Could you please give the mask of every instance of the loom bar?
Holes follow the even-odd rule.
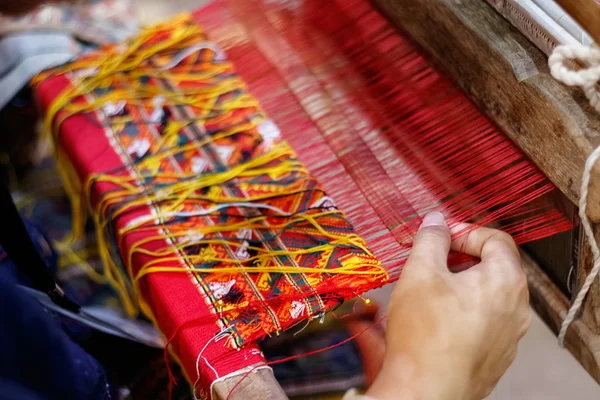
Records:
[[[560,5],[564,9],[592,36],[596,43],[600,43],[600,5],[596,2],[592,0],[556,0]]]

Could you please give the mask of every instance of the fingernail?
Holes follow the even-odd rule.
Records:
[[[446,226],[446,224],[445,219],[443,214],[439,212],[431,212],[426,215],[423,220],[421,226],[421,228],[433,226]]]

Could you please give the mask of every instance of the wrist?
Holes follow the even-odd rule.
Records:
[[[402,355],[391,359],[386,359],[382,368],[375,381],[367,391],[367,395],[377,400],[463,400],[467,399],[468,376],[464,373],[467,369],[454,363],[450,368],[445,367],[446,363],[441,359],[435,360],[431,363],[419,362],[406,355]]]

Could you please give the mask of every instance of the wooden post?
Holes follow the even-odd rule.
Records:
[[[535,262],[525,254],[522,254],[523,266],[528,278],[530,292],[531,304],[537,313],[554,332],[558,332],[570,305],[569,301],[555,286]],[[565,346],[596,381],[600,384],[600,336],[592,332],[582,320],[575,320],[566,335]]]
[[[271,368],[257,369],[247,374],[245,373],[228,378],[215,384],[213,390],[214,400],[287,400],[288,398],[274,376]],[[257,366],[255,365],[248,368],[250,369]]]

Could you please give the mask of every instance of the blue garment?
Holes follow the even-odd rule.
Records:
[[[98,362],[70,339],[62,329],[59,323],[48,314],[37,301],[17,287],[14,281],[4,275],[0,280],[0,380],[7,390],[0,398],[29,399],[78,399],[102,400],[110,398],[104,370]],[[23,397],[17,393],[25,388],[35,393],[36,397]],[[14,393],[14,397],[10,397],[10,393]]]
[[[102,400],[109,399],[108,386],[103,367],[68,336],[59,322],[41,306],[39,302],[19,288],[16,284],[27,285],[28,280],[5,255],[0,247],[1,260],[0,265],[0,400],[49,400],[53,399],[68,400]],[[36,248],[53,274],[56,266],[56,256],[39,230],[32,224],[25,221],[25,226]]]
[[[44,400],[40,397],[34,392],[29,389],[18,384],[11,380],[0,379],[0,400],[12,400],[16,399],[33,400]]]
[[[52,275],[56,275],[58,257],[55,251],[51,245],[50,241],[42,231],[39,226],[28,219],[22,217],[23,224],[37,251]],[[2,269],[0,276],[4,277],[8,276],[16,282],[23,285],[30,286],[31,282],[27,276],[17,269],[9,258],[2,246],[0,244],[0,269]]]

